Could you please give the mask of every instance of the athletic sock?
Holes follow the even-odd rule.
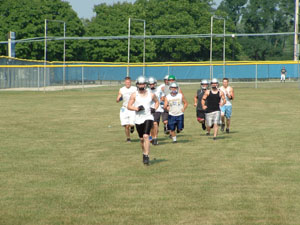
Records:
[[[174,140],[172,141],[177,141],[176,138],[176,136],[175,136],[171,138]]]

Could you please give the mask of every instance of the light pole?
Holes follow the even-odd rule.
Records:
[[[64,38],[63,53],[63,89],[64,91],[65,83],[65,67],[66,49],[66,45],[65,41],[66,35],[66,23],[64,21],[58,20],[51,20],[45,19],[45,29],[44,48],[44,91],[45,89],[46,68],[47,52],[47,22],[54,22],[63,23],[64,28],[63,31]]]
[[[298,26],[299,22],[298,18],[299,10],[299,0],[295,0],[295,15],[294,22],[295,20],[294,29],[294,61],[295,61],[299,60],[296,58],[298,58],[297,54],[298,42]]]
[[[210,44],[210,79],[214,78],[213,77],[213,73],[212,58],[212,50],[213,30],[213,19],[219,19],[224,20],[223,31],[223,79],[225,76],[225,68],[226,52],[225,48],[226,42],[225,38],[226,32],[226,22],[225,18],[213,16],[211,16],[211,27]]]
[[[146,21],[142,19],[137,19],[129,18],[128,27],[128,57],[127,64],[128,62],[127,69],[127,77],[129,77],[129,72],[130,56],[130,33],[131,21],[139,21],[143,22],[144,26],[144,30],[143,37],[144,41],[143,46],[143,76],[145,76],[145,49],[146,45],[145,41],[146,31]]]

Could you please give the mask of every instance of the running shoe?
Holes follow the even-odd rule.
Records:
[[[221,131],[224,132],[225,124],[223,122],[221,126]]]
[[[144,155],[143,153],[143,161],[144,165],[149,165],[149,156],[148,155]]]

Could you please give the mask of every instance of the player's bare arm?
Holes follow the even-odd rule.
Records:
[[[194,107],[198,106],[197,105],[198,97],[197,95],[195,96],[194,97]]]
[[[167,98],[165,98],[164,105],[164,109],[168,111],[169,111],[169,106]]]
[[[128,110],[137,111],[139,110],[138,107],[134,107],[133,105],[135,101],[136,97],[136,93],[133,93],[130,97],[127,108]]]
[[[203,110],[206,110],[207,109],[207,105],[206,107],[205,102],[209,94],[209,93],[208,89],[204,94],[201,101],[202,106]]]
[[[155,103],[155,111],[159,106],[159,102],[155,94],[151,93],[152,97],[152,99]]]
[[[187,101],[183,94],[182,95],[182,101],[184,105],[182,111],[183,113],[185,111],[188,106],[188,102]]]
[[[221,105],[219,106],[222,106],[226,104],[226,100],[225,96],[223,92],[220,92],[220,96],[222,100],[221,100],[219,104]]]
[[[229,96],[227,96],[229,99],[233,100],[234,98],[234,91],[232,87],[230,89]]]
[[[117,103],[121,101],[120,100],[122,97],[122,95],[120,91],[119,91],[116,101]]]

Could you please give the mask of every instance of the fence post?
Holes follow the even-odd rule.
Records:
[[[38,91],[40,91],[40,67],[38,65]]]
[[[258,69],[258,65],[256,63],[256,69],[255,82],[255,88],[257,88],[257,83]]]
[[[82,65],[82,91],[84,91],[84,67]]]

